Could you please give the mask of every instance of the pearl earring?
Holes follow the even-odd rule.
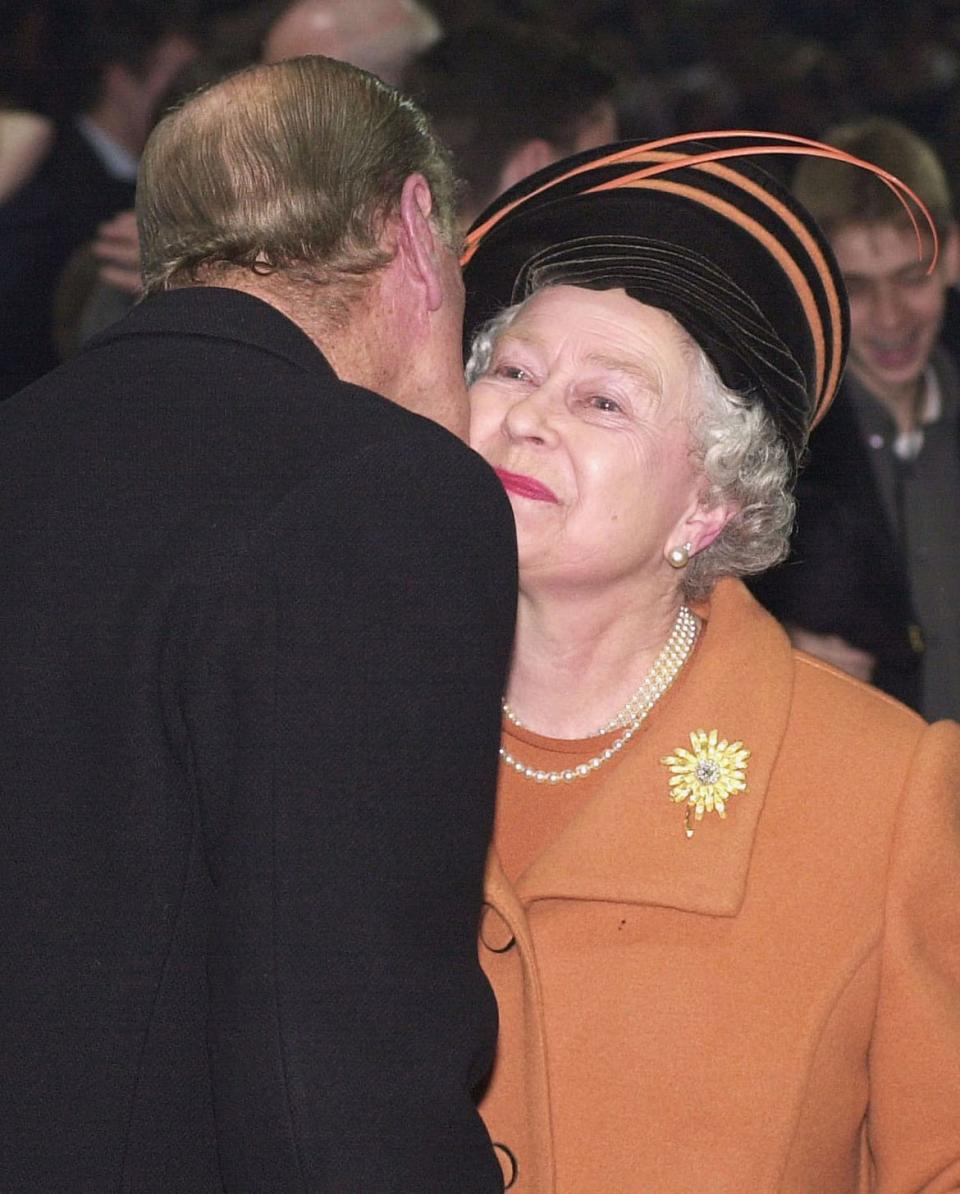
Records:
[[[667,561],[674,569],[682,569],[688,565],[692,548],[692,544],[687,543],[670,549],[667,553]]]

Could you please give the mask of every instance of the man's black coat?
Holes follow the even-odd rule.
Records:
[[[489,1064],[497,1015],[476,964],[475,931],[497,766],[499,704],[515,614],[515,550],[510,507],[492,472],[451,434],[369,392],[340,382],[310,340],[273,308],[235,291],[197,287],[150,299],[76,358],[0,407],[0,1190],[26,1194],[121,1191],[184,1194],[325,1191],[461,1194],[500,1189],[499,1169],[469,1095]]]

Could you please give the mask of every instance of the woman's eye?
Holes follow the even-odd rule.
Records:
[[[495,376],[509,380],[524,381],[530,381],[530,375],[521,367],[504,363],[496,366],[493,371]]]
[[[609,397],[602,395],[595,395],[590,400],[590,405],[595,409],[607,413],[622,413],[623,408],[617,401]]]

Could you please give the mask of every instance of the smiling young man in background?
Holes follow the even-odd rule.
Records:
[[[803,160],[792,189],[825,229],[844,277],[850,301],[850,347],[846,378],[834,408],[811,440],[809,464],[797,488],[798,517],[791,561],[755,583],[758,594],[787,625],[797,646],[881,687],[932,719],[960,716],[960,380],[956,359],[942,335],[947,296],[958,272],[958,239],[947,181],[933,150],[911,131],[891,120],[875,118],[834,130],[828,141],[899,176],[917,193],[933,214],[940,241],[936,264],[931,268],[933,246],[926,237],[919,254],[917,236],[894,193],[868,173],[817,157]]]

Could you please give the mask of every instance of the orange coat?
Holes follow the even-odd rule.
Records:
[[[497,1063],[481,1109],[508,1173],[517,1159],[513,1194],[828,1194],[942,1192],[960,1188],[960,729],[952,722],[931,726],[889,698],[792,649],[783,631],[736,581],[718,585],[698,649],[675,687],[621,756],[581,783],[596,783],[596,792],[514,885],[491,855],[480,954],[500,1004],[501,1032]],[[681,807],[668,800],[669,769],[661,762],[701,728],[748,747],[747,791],[733,797],[724,820],[709,812],[688,841]],[[527,761],[556,768],[546,740],[517,730],[513,749]],[[501,798],[525,780],[506,773]]]

